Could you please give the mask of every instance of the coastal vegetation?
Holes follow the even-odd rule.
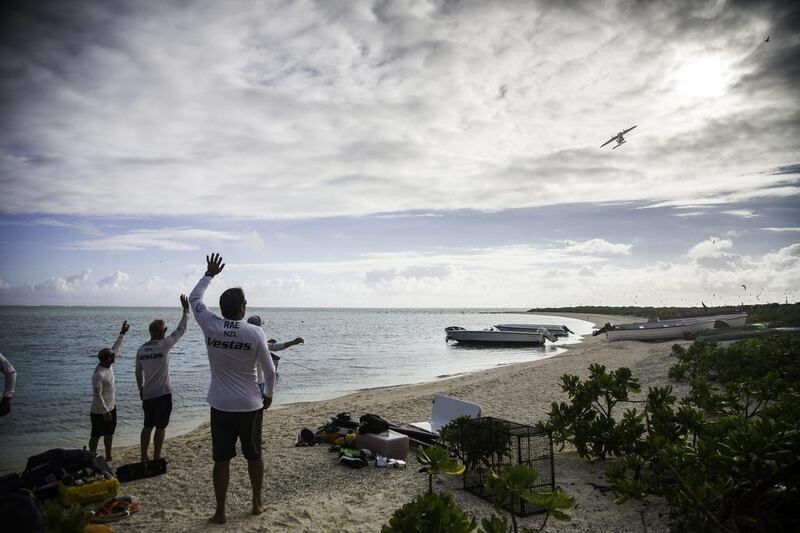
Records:
[[[618,315],[644,317],[651,319],[669,319],[712,315],[729,314],[744,312],[748,314],[747,323],[767,323],[773,327],[800,326],[800,302],[783,304],[775,303],[758,304],[752,305],[701,307],[650,307],[628,306],[587,306],[531,308],[528,313],[566,313]]]
[[[429,474],[428,491],[394,511],[389,521],[382,529],[382,533],[500,533],[530,533],[543,530],[550,516],[563,521],[571,520],[565,511],[575,505],[575,500],[561,490],[540,492],[529,492],[529,488],[539,476],[536,470],[524,465],[511,466],[498,473],[489,469],[486,485],[494,496],[494,505],[497,510],[514,508],[512,502],[522,500],[542,508],[546,515],[539,529],[524,528],[520,530],[514,513],[510,511],[511,524],[507,517],[496,514],[478,521],[459,507],[451,493],[444,491],[438,492],[433,490],[433,481],[438,479],[444,474],[455,476],[463,474],[465,467],[454,452],[447,447],[435,445],[425,449],[419,448],[416,453],[417,461],[424,466],[418,471]],[[451,435],[450,443],[455,444],[465,433],[453,431],[454,425],[446,431]],[[477,452],[473,441],[469,446],[477,456],[485,457],[492,452]],[[492,449],[496,449],[496,445],[492,443]],[[464,424],[462,419],[458,424]]]
[[[636,392],[636,380],[625,367],[607,373],[602,365],[591,365],[589,379],[584,381],[573,375],[562,375],[562,388],[569,396],[569,402],[553,403],[549,418],[540,425],[552,433],[555,442],[573,444],[580,455],[589,460],[612,458],[605,474],[620,503],[632,499],[646,505],[652,497],[664,498],[670,508],[672,520],[681,530],[726,532],[798,530],[800,520],[794,511],[800,504],[800,338],[788,335],[746,340],[724,348],[712,343],[695,343],[688,347],[673,345],[672,354],[677,362],[669,371],[669,378],[686,383],[689,391],[679,399],[672,385],[650,387],[643,399],[630,399],[626,394]],[[618,401],[632,405],[615,422],[611,408]]]

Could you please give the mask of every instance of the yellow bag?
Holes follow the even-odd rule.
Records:
[[[66,506],[76,503],[83,505],[89,503],[101,501],[118,495],[120,490],[119,481],[114,477],[107,479],[97,479],[79,486],[67,486],[63,482],[59,482],[58,488],[59,500]]]

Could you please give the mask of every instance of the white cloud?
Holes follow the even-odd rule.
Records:
[[[118,270],[107,277],[105,277],[98,281],[97,286],[99,289],[108,290],[119,290],[124,288],[129,279],[129,275],[126,273]]]
[[[37,284],[28,284],[26,287],[36,293],[55,294],[60,294],[74,292],[78,290],[88,279],[92,275],[92,270],[87,268],[80,273],[66,278],[58,277],[52,277],[45,281]]]
[[[625,256],[630,255],[633,245],[620,243],[612,243],[603,239],[591,239],[591,240],[580,242],[568,242],[566,248],[567,252],[572,253],[586,255],[621,255]]]
[[[720,211],[721,214],[725,214],[742,218],[752,218],[760,215],[755,214],[752,210],[746,209],[736,209],[734,210],[728,210]]]
[[[151,249],[169,251],[190,251],[224,242],[238,241],[243,239],[252,244],[257,244],[259,238],[251,233],[242,235],[219,231],[181,227],[173,228],[168,227],[154,230],[136,230],[116,235],[65,243],[63,247],[67,249],[90,251],[141,251]]]
[[[282,263],[273,262],[244,265],[230,264],[209,290],[205,299],[213,303],[228,286],[243,286],[251,306],[449,307],[526,307],[576,304],[699,305],[700,300],[709,305],[794,300],[800,295],[800,243],[794,243],[757,256],[738,252],[734,239],[711,237],[691,247],[686,254],[671,261],[634,263],[633,258],[615,262],[599,257],[568,253],[560,244],[365,254],[354,259]],[[119,272],[106,277],[107,291],[87,282],[88,272],[35,285],[0,288],[0,303],[35,303],[131,305],[177,305],[177,294],[189,292],[201,273],[195,269],[179,280],[153,277],[134,282]]]
[[[800,193],[788,175],[763,171],[795,162],[800,146],[796,117],[800,108],[786,67],[769,70],[771,58],[792,51],[776,39],[769,56],[758,47],[767,28],[780,24],[767,8],[728,6],[718,12],[678,3],[603,2],[582,10],[563,3],[497,2],[272,2],[250,2],[233,9],[221,2],[147,5],[129,2],[122,12],[111,4],[73,7],[50,2],[15,15],[15,34],[3,58],[2,92],[13,112],[0,135],[4,212],[132,216],[195,215],[289,218],[456,209],[492,210],[576,202],[653,201],[656,205],[723,204],[770,195],[788,197]],[[72,243],[85,250],[194,249],[190,241],[131,237],[129,242],[95,240]],[[640,124],[620,150],[598,149],[608,134],[635,123]],[[712,42],[690,22],[696,19],[723,29]]]
[[[800,227],[763,227],[762,230],[774,232],[800,232]]]
[[[733,248],[733,242],[729,239],[724,239],[713,236],[693,246],[688,252],[688,258],[695,259],[714,258],[723,256],[726,254],[725,250]]]

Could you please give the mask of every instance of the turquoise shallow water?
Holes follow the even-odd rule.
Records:
[[[259,314],[266,323],[266,334],[280,341],[302,336],[306,343],[280,352],[281,359],[275,405],[332,398],[359,389],[430,381],[447,376],[556,355],[564,344],[579,342],[579,336],[591,332],[591,323],[575,319],[534,317],[472,309],[278,309],[251,308],[248,314]],[[133,357],[138,346],[149,338],[146,327],[153,318],[165,318],[170,329],[178,324],[179,308],[0,307],[0,351],[11,361],[19,374],[11,415],[0,419],[0,472],[23,469],[27,456],[55,447],[83,447],[89,438],[90,381],[99,349],[112,344],[124,319],[132,325],[114,364],[117,385],[118,423],[114,446],[137,444],[143,417],[135,381]],[[174,408],[167,437],[191,430],[208,419],[206,396],[209,381],[208,360],[200,329],[191,317],[186,334],[170,353]],[[444,328],[453,325],[479,330],[501,323],[566,323],[577,335],[539,348],[466,348],[444,343]]]

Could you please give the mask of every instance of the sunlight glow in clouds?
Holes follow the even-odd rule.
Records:
[[[713,98],[722,96],[726,93],[732,77],[724,59],[715,55],[690,57],[676,72],[676,89],[679,94],[691,98]]]

